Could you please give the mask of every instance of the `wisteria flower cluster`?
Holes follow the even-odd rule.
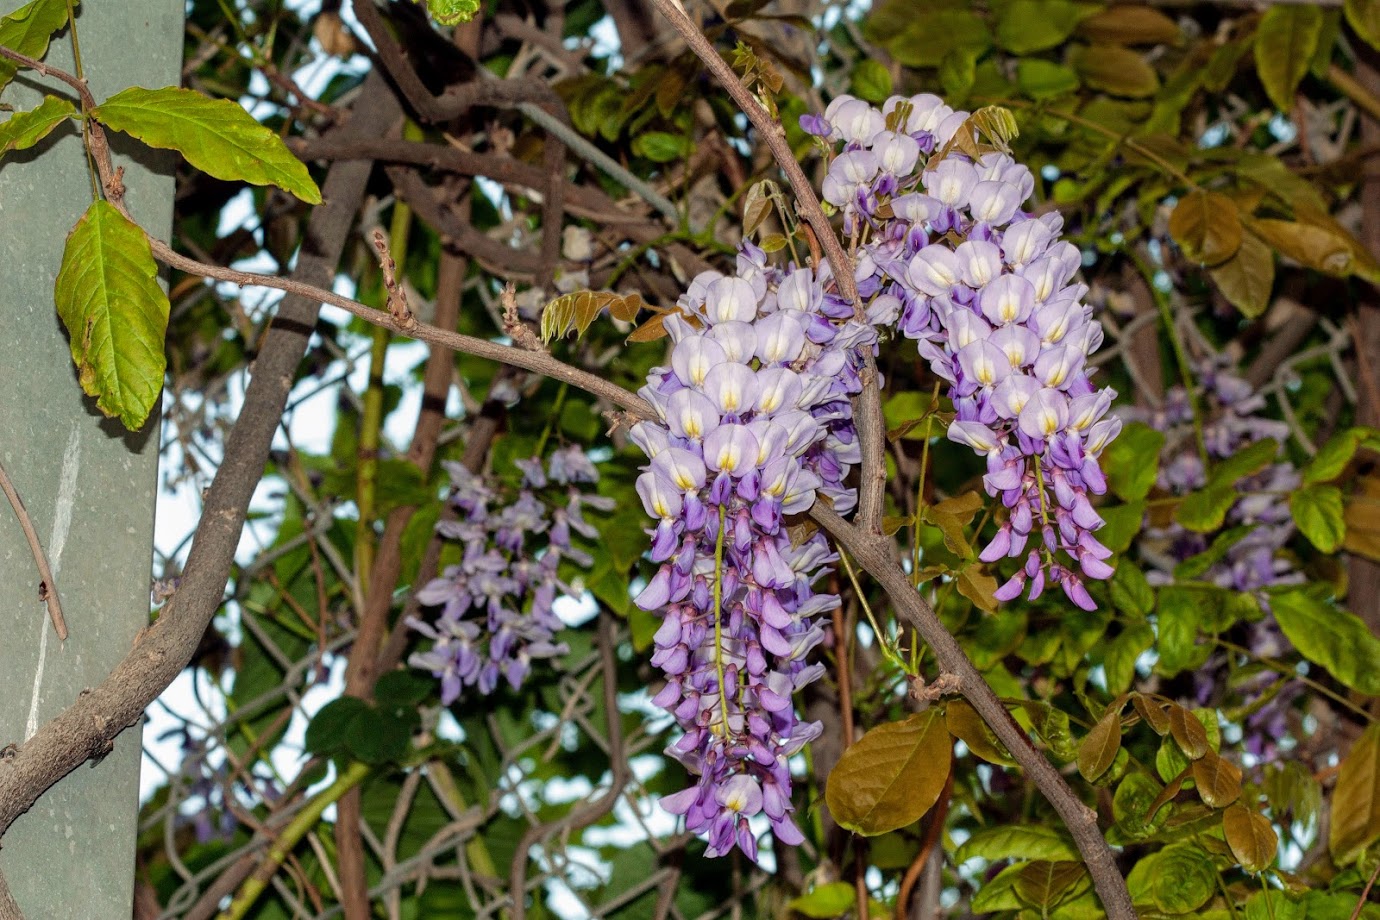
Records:
[[[1081,264],[1080,250],[1059,238],[1063,221],[1057,213],[1035,216],[1020,210],[1035,188],[1031,172],[1003,152],[991,151],[974,158],[955,151],[958,131],[972,132],[969,113],[951,109],[934,95],[890,98],[880,110],[848,95],[834,100],[823,115],[803,118],[801,126],[842,150],[832,160],[823,187],[824,198],[843,212],[845,230],[861,242],[858,266],[860,293],[896,312],[900,333],[918,341],[920,353],[946,382],[957,413],[947,435],[987,457],[986,488],[1008,511],[995,537],[979,556],[985,563],[1025,555],[1025,565],[997,591],[997,599],[1010,600],[1025,590],[1033,601],[1054,581],[1078,607],[1095,608],[1082,579],[1110,577],[1109,551],[1093,534],[1103,523],[1089,499],[1107,488],[1097,457],[1121,429],[1118,417],[1104,418],[1116,393],[1092,384],[1086,357],[1102,343],[1103,330],[1082,300],[1088,289],[1072,280]],[[1037,530],[1040,546],[1028,546]]]
[[[563,626],[553,607],[558,598],[576,593],[557,576],[562,559],[586,567],[593,560],[571,542],[572,531],[594,540],[599,532],[584,518],[584,508],[611,510],[612,501],[587,489],[599,480],[597,469],[582,450],[573,446],[556,450],[545,465],[540,457],[517,461],[523,479],[515,499],[503,505],[503,493],[495,483],[457,463],[444,464],[452,482],[449,501],[458,516],[437,526],[440,533],[463,544],[463,559],[416,592],[420,604],[441,608],[434,625],[414,618],[409,625],[435,642],[429,650],[412,654],[409,664],[429,671],[441,681],[441,702],[448,706],[470,687],[487,696],[505,679],[516,690],[530,672],[533,661],[564,654],[569,650],[554,638]]]
[[[685,816],[688,830],[708,835],[709,855],[722,855],[736,846],[753,859],[758,847],[749,819],[762,814],[780,841],[797,845],[803,838],[792,818],[790,757],[821,732],[821,724],[803,722],[794,710],[793,693],[823,674],[823,665],[807,663],[807,654],[826,637],[817,616],[838,606],[839,598],[814,587],[836,557],[821,534],[794,543],[785,521],[822,497],[845,514],[856,504],[856,493],[844,482],[860,455],[848,398],[861,390],[859,348],[873,348],[877,336],[812,268],[770,269],[760,248],[745,245],[734,276],[708,272],[698,276],[665,324],[674,343],[670,367],[654,369],[641,393],[656,409],[658,420],[639,422],[631,434],[651,462],[636,484],[647,513],[656,521],[650,555],[661,566],[635,602],[662,617],[652,661],[668,678],[654,702],[674,715],[685,734],[668,750],[698,777],[693,786],[661,800],[667,811]]]
[[[1223,527],[1250,527],[1200,578],[1232,590],[1257,593],[1268,587],[1303,582],[1303,576],[1282,550],[1296,533],[1287,496],[1301,485],[1301,475],[1291,462],[1282,458],[1237,484],[1242,496],[1229,509]],[[1196,367],[1204,396],[1202,432],[1206,452],[1212,460],[1223,460],[1266,438],[1282,443],[1290,437],[1287,423],[1261,416],[1267,402],[1219,356]],[[1122,412],[1127,418],[1143,422],[1168,436],[1160,460],[1156,486],[1171,495],[1185,495],[1206,485],[1208,476],[1193,433],[1193,409],[1182,385],[1168,389],[1163,407],[1154,411],[1127,408]],[[1172,520],[1166,527],[1146,527],[1146,538],[1168,545],[1167,562],[1181,562],[1206,550],[1212,536],[1189,531]],[[1174,576],[1162,565],[1146,574],[1154,584],[1168,583]]]

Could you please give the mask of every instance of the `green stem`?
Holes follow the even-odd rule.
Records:
[[[723,562],[726,522],[726,505],[719,505],[719,526],[716,540],[713,594],[715,661],[720,697],[720,705],[723,737],[727,737],[729,733],[728,708],[722,635],[722,582]]]
[[[82,104],[83,112],[82,129],[84,149],[87,162],[89,179],[92,187],[93,200],[101,200],[101,187],[91,148],[89,136],[89,124],[84,98]],[[77,78],[84,81],[84,71],[76,23],[75,5],[73,0],[66,0],[67,21],[72,44],[75,70]]]
[[[908,670],[904,661],[897,650],[892,647],[889,634],[883,631],[876,620],[860,584],[855,570],[846,553],[841,551],[839,555],[853,588],[879,644],[881,650],[885,659],[895,664],[904,672]]]
[[[544,450],[556,420],[560,417],[564,402],[568,393],[569,383],[563,381],[560,385],[546,424],[541,434],[535,450],[533,456],[540,458],[544,455]]]
[[[375,538],[374,523],[377,516],[377,480],[379,455],[382,443],[384,396],[384,372],[391,336],[388,330],[376,325],[373,329],[368,383],[364,397],[359,439],[356,500],[358,517],[355,551],[357,576],[362,594],[366,594],[375,554]],[[390,253],[397,264],[396,272],[399,277],[403,274],[412,218],[411,207],[398,200],[393,207],[389,238]]]
[[[242,920],[263,892],[277,869],[306,834],[317,825],[326,808],[337,801],[347,792],[361,783],[368,775],[371,769],[367,764],[353,763],[327,788],[316,795],[288,824],[269,847],[264,861],[242,885],[229,907],[220,914],[219,920]]]

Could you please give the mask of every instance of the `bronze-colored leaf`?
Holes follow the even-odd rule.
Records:
[[[1226,300],[1248,318],[1255,318],[1263,314],[1269,305],[1275,274],[1274,259],[1272,249],[1255,234],[1245,230],[1242,235],[1240,246],[1231,258],[1210,270],[1210,276]]]
[[[1138,53],[1122,45],[1112,44],[1094,44],[1083,48],[1075,48],[1071,56],[1071,62],[1086,84],[1114,95],[1135,98],[1142,98],[1154,95],[1160,88],[1159,78],[1153,67]]]
[[[1150,803],[1143,819],[1147,824],[1153,822],[1158,811],[1178,794],[1191,771],[1191,767],[1185,767]]]
[[[1163,706],[1154,700],[1139,693],[1132,694],[1132,702],[1135,709],[1142,719],[1160,736],[1166,735],[1170,730],[1170,722]]]
[[[1354,252],[1350,239],[1335,230],[1312,223],[1276,219],[1260,218],[1249,221],[1250,229],[1281,254],[1307,267],[1340,277],[1351,273],[1354,261]]]
[[[613,304],[621,302],[623,298],[619,294],[584,290],[564,295],[549,302],[543,310],[541,321],[541,334],[543,341],[548,342],[574,331],[577,338],[582,336],[602,311]]]
[[[1230,198],[1216,193],[1197,190],[1186,194],[1177,204],[1169,219],[1168,226],[1171,235],[1191,261],[1210,266],[1219,265],[1234,256],[1242,243],[1243,231],[1237,206]]]
[[[1269,820],[1257,811],[1238,802],[1225,810],[1222,817],[1223,828],[1227,842],[1237,862],[1249,872],[1259,872],[1269,867],[1277,856],[1278,837]]]
[[[1204,726],[1192,712],[1177,704],[1171,704],[1168,711],[1170,731],[1176,742],[1185,755],[1194,760],[1201,758],[1210,750],[1207,732]]]
[[[1034,860],[1020,870],[1014,881],[1013,888],[1018,897],[1035,907],[1050,908],[1065,900],[1078,889],[1086,886],[1089,881],[1086,870],[1081,863],[1074,861]]]
[[[827,778],[826,802],[834,819],[842,826],[863,836],[876,836],[914,823],[934,805],[946,782],[952,755],[952,741],[938,708],[876,727],[847,749]]]
[[[773,180],[766,179],[752,185],[744,196],[743,207],[743,231],[745,236],[751,237],[771,213],[773,197],[779,193],[779,188]]]
[[[1110,767],[1120,750],[1121,744],[1121,727],[1120,708],[1107,711],[1078,746],[1077,763],[1080,774],[1090,782],[1096,781]]]
[[[637,328],[628,336],[627,341],[633,343],[649,342],[665,337],[668,333],[664,326],[664,321],[666,314],[658,314]]]
[[[998,584],[995,578],[985,572],[977,565],[969,565],[959,572],[957,580],[957,591],[985,612],[992,613],[996,611],[999,603],[995,596]]]
[[[625,322],[633,322],[641,310],[649,308],[640,295],[634,293],[623,296],[618,300],[609,304],[608,308],[611,316],[615,319]]]
[[[953,700],[946,705],[945,712],[946,725],[950,734],[964,742],[974,755],[988,762],[1002,766],[1015,766],[1015,762],[1008,751],[1000,742],[990,728],[972,706],[964,700]]]
[[[1380,838],[1380,723],[1373,723],[1365,730],[1342,762],[1332,799],[1329,850],[1337,865],[1346,865],[1356,860],[1363,850]]]
[[[1141,45],[1171,43],[1178,40],[1181,33],[1176,22],[1164,14],[1148,7],[1133,5],[1122,5],[1114,8],[1107,8],[1081,21],[1077,30],[1080,35],[1096,42],[1130,45]]]
[[[982,496],[976,491],[971,491],[940,501],[933,506],[934,510],[953,515],[963,524],[969,523],[974,515],[983,507],[984,502]]]
[[[1205,804],[1213,808],[1224,808],[1230,805],[1240,797],[1242,790],[1241,786],[1242,774],[1238,767],[1209,749],[1192,763],[1192,773],[1199,796]]]

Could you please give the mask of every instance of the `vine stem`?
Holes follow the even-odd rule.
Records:
[[[69,635],[58,595],[53,573],[31,518],[19,494],[4,467],[0,464],[0,487],[9,501],[22,529],[41,578],[39,596],[46,604],[52,624],[60,640],[65,641]]]
[[[810,182],[789,146],[782,125],[752,94],[690,18],[678,0],[650,0],[726,90],[757,131],[789,183],[796,198],[796,209],[808,224],[823,249],[839,292],[852,304],[855,320],[866,323],[865,311],[858,293],[853,264],[833,229]],[[854,400],[854,419],[860,443],[861,454],[858,511],[856,517],[867,530],[880,534],[885,493],[884,426],[880,396],[880,379],[870,346],[860,349],[862,391]]]

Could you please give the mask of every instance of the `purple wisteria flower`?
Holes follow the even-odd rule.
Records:
[[[1033,175],[1008,155],[994,150],[974,159],[949,149],[956,133],[967,128],[968,113],[949,108],[935,95],[890,98],[880,110],[847,95],[834,100],[811,132],[843,144],[823,184],[825,199],[843,211],[845,230],[866,241],[858,258],[859,290],[884,305],[875,319],[893,315],[900,333],[918,341],[920,354],[947,384],[957,414],[947,436],[987,457],[986,489],[1008,509],[996,536],[979,557],[986,562],[1025,556],[1024,565],[995,594],[1007,601],[1026,591],[1032,601],[1052,582],[1084,610],[1095,607],[1082,579],[1110,577],[1109,552],[1094,535],[1103,522],[1089,500],[1107,489],[1097,458],[1121,428],[1119,418],[1104,418],[1116,393],[1093,385],[1086,359],[1102,342],[1103,330],[1082,300],[1088,289],[1074,280],[1082,258],[1076,246],[1059,240],[1063,219],[1054,213],[1037,217],[1019,210],[1034,190]]]
[[[515,462],[522,474],[522,487],[513,501],[497,509],[502,496],[493,484],[459,464],[445,464],[452,483],[450,502],[459,516],[438,526],[439,533],[464,544],[463,560],[417,591],[417,598],[424,606],[441,608],[434,623],[411,619],[410,626],[434,641],[430,649],[412,654],[408,664],[429,671],[441,681],[441,702],[447,706],[470,687],[487,696],[504,680],[517,689],[530,672],[533,661],[565,654],[569,650],[554,637],[564,626],[553,610],[556,598],[574,593],[557,575],[563,558],[587,567],[591,558],[572,544],[571,530],[593,540],[598,533],[583,517],[584,508],[611,509],[611,500],[587,492],[581,487],[598,481],[598,471],[583,451],[574,446],[554,451],[544,468],[540,456]],[[549,497],[564,490],[564,506]]]
[[[836,595],[816,592],[814,584],[837,559],[821,534],[794,544],[786,523],[822,496],[844,514],[856,505],[856,491],[844,482],[860,458],[849,398],[861,390],[859,348],[874,348],[877,333],[827,286],[827,274],[799,267],[770,268],[761,249],[745,244],[733,277],[707,272],[695,278],[666,325],[673,342],[670,367],[654,368],[642,392],[660,418],[635,425],[630,435],[651,461],[636,486],[654,526],[650,558],[662,565],[635,602],[662,617],[652,660],[668,677],[654,702],[675,716],[684,733],[668,750],[697,777],[694,786],[661,800],[667,811],[685,816],[688,830],[706,835],[712,857],[737,847],[754,859],[758,846],[748,820],[761,814],[782,843],[798,844],[803,838],[792,817],[790,758],[821,731],[820,724],[799,719],[792,695],[824,672],[808,655],[826,637],[817,617],[839,604]]]

